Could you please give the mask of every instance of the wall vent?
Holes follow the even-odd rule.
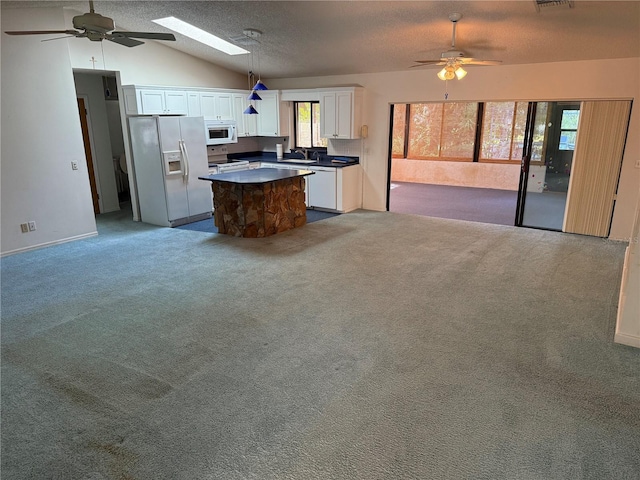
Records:
[[[554,6],[561,6],[566,5],[570,7],[568,8],[573,8],[575,2],[572,0],[534,0],[535,5],[538,12],[540,12],[541,7]]]

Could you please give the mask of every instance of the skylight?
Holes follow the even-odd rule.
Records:
[[[188,37],[230,55],[237,55],[250,53],[249,51],[228,42],[218,37],[175,17],[165,17],[167,18],[156,19],[152,21],[173,31]]]

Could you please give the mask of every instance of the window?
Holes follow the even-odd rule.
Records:
[[[414,104],[410,105],[410,117],[408,150],[407,155],[412,158],[423,159],[458,160],[473,161],[478,104],[474,102],[467,103],[446,103]]]
[[[449,103],[393,104],[392,158],[403,158],[431,160],[487,162],[496,163],[514,163],[522,160],[529,102],[453,102]],[[542,162],[550,107],[548,102],[536,102],[536,113],[533,130],[532,162]],[[566,114],[562,118],[562,125],[565,147],[574,149],[579,110],[565,110]]]
[[[579,117],[580,110],[562,110],[561,128],[560,139],[558,150],[574,150],[575,148],[576,137]]]
[[[531,152],[531,162],[539,164],[544,164],[543,156],[545,147],[545,137],[547,129],[549,110],[549,102],[537,102],[536,110],[536,114],[534,122],[533,140]]]
[[[405,129],[407,124],[406,120],[407,106],[406,104],[395,104],[393,112],[393,120],[392,143],[392,157],[397,158],[403,158],[406,156],[405,147]]]
[[[480,161],[520,161],[522,157],[527,116],[528,102],[486,102],[484,109],[480,155]]]
[[[327,147],[327,138],[320,138],[320,106],[319,102],[294,102],[295,122],[295,147],[300,148],[306,148]]]

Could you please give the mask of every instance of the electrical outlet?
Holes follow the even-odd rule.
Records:
[[[29,232],[29,228],[27,223],[23,223],[21,224],[20,225],[22,234],[23,233],[27,233]]]
[[[28,230],[31,231],[35,231],[36,229],[36,222],[34,221],[29,221],[28,224]]]
[[[223,154],[229,153],[228,152],[228,147],[224,146],[223,145],[220,149],[220,153]]]
[[[78,163],[74,161],[71,162],[72,170],[78,170]]]

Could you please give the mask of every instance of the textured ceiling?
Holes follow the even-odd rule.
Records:
[[[502,60],[503,64],[535,63],[640,56],[640,2],[588,1],[575,0],[573,9],[566,5],[542,7],[538,13],[534,0],[489,1],[322,1],[98,1],[94,2],[96,12],[114,19],[118,30],[162,32],[166,30],[150,21],[156,18],[175,16],[226,39],[240,35],[245,28],[261,29],[260,47],[254,47],[255,57],[260,59],[261,75],[267,78],[316,76],[408,70],[417,59],[437,59],[442,52],[450,48],[452,27],[447,15],[455,11],[464,14],[457,26],[457,48],[476,58],[488,60]],[[177,42],[162,42],[171,47],[239,72],[247,72],[248,55],[228,56],[177,34]],[[81,13],[88,11],[88,2],[38,1],[2,2],[2,8],[15,8],[63,6]]]

